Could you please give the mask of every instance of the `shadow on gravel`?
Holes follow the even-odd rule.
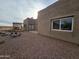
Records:
[[[4,41],[0,41],[0,44],[4,44],[6,42]]]

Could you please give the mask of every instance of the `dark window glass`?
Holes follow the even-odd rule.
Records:
[[[61,21],[61,30],[72,30],[72,17],[67,17],[69,18],[63,18]]]
[[[57,20],[53,21],[53,29],[59,29],[60,24],[60,20]]]

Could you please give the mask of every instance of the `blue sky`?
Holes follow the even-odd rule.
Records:
[[[38,18],[37,17],[39,9],[40,10],[45,8],[56,1],[58,0],[0,0],[0,26],[4,25],[2,26],[8,25],[12,25],[13,22],[23,22],[24,19],[28,17]]]

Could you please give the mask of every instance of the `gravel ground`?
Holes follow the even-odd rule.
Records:
[[[59,40],[54,39],[41,36],[33,33],[25,32],[19,37],[13,38],[9,37],[4,37],[4,39],[7,38],[6,39],[5,43],[1,44],[0,45],[0,59],[79,59],[79,46],[76,45],[71,43],[66,42]]]

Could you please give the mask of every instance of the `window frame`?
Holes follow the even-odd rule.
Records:
[[[68,17],[64,17],[53,19],[51,19],[51,30],[53,31],[57,31],[68,32],[73,32],[74,20],[73,16],[68,16]],[[71,17],[72,17],[72,25],[71,30],[62,30],[61,27],[61,20],[63,20],[63,18],[67,18]],[[59,27],[59,29],[54,29],[53,26],[53,21],[57,21],[55,20],[60,20]]]

